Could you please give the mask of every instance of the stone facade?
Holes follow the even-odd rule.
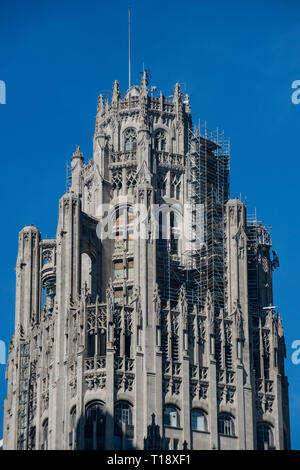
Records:
[[[257,221],[247,222],[245,205],[238,199],[229,200],[228,152],[222,138],[193,131],[189,98],[183,95],[177,83],[172,99],[150,96],[147,86],[147,77],[144,73],[140,86],[132,86],[122,99],[118,82],[114,83],[111,102],[99,98],[95,129],[93,159],[86,164],[78,147],[72,158],[70,186],[59,202],[59,218],[55,240],[43,239],[35,225],[27,226],[19,233],[19,249],[16,270],[16,298],[15,333],[11,341],[7,369],[8,393],[5,403],[4,449],[250,449],[263,448],[288,449],[290,445],[289,424],[288,384],[284,371],[285,348],[281,319],[272,306],[272,273],[278,264],[277,254],[270,255],[271,241],[266,228]],[[171,212],[166,215],[166,238],[153,236],[155,228],[147,223],[144,236],[136,236],[136,228],[140,234],[144,223],[129,209],[138,205],[149,219],[154,204],[174,205],[180,212],[187,203],[191,207],[190,236],[176,238],[176,226]],[[111,222],[111,236],[103,237],[104,218]],[[204,215],[200,222],[194,217],[197,203],[203,208]],[[108,220],[103,210],[108,203],[114,208]],[[197,245],[197,228],[203,236],[203,245]],[[158,220],[159,236],[163,226]]]

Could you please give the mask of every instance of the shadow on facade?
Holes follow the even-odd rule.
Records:
[[[152,422],[147,428],[147,436],[144,440],[144,449],[147,450],[161,450],[165,448],[164,442],[164,438],[161,435],[160,430],[160,426],[156,424],[155,423],[155,415],[153,412],[152,417]]]
[[[69,449],[76,450],[141,450],[134,446],[135,431],[130,414],[128,414],[126,408],[117,411],[115,418],[108,413],[103,411],[103,408],[100,403],[95,403],[87,407],[85,416],[84,414],[77,421],[75,416],[71,416],[71,421],[76,424],[72,429],[72,422],[71,425],[72,430],[69,434]],[[155,423],[155,415],[153,412],[152,417],[152,421],[147,428],[147,435],[144,439],[144,450],[164,450],[164,439],[161,433],[160,426]]]

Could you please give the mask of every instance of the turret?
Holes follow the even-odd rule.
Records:
[[[15,318],[16,336],[17,339],[24,337],[28,333],[31,324],[35,319],[39,313],[39,308],[40,286],[39,280],[40,258],[40,231],[33,225],[23,227],[19,235],[19,247],[16,268],[16,314]]]
[[[71,165],[72,177],[72,191],[76,194],[81,194],[82,190],[81,183],[82,170],[84,163],[84,159],[83,155],[80,151],[80,147],[78,145],[75,152],[73,153]]]

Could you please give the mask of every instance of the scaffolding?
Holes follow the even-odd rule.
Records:
[[[224,133],[218,130],[210,131],[200,124],[196,129],[188,129],[188,150],[186,171],[187,175],[187,187],[188,201],[191,213],[191,225],[187,243],[181,257],[177,257],[172,254],[171,240],[157,240],[157,277],[160,288],[161,298],[164,304],[169,300],[171,305],[176,305],[181,286],[185,284],[188,302],[192,305],[197,304],[199,309],[203,306],[209,289],[216,311],[225,308],[225,246],[224,239],[225,235],[224,218],[225,205],[228,199],[229,187],[229,140],[225,138]],[[203,216],[199,218],[199,208]]]
[[[210,291],[215,310],[225,309],[226,305],[225,300],[226,287],[225,282],[225,262],[226,258],[225,247],[225,241],[224,212],[229,193],[229,164],[230,148],[229,141],[219,129],[212,131],[208,130],[205,122],[202,127],[200,123],[196,129],[189,129],[188,134],[189,149],[188,156],[188,197],[192,210],[192,223],[190,237],[191,242],[189,248],[185,253],[183,263],[185,267],[187,294],[190,302],[197,305],[199,309],[204,306],[207,292]],[[203,213],[203,218],[196,217],[200,207]]]
[[[266,246],[270,247],[272,244],[270,234],[263,222],[258,220],[256,214],[247,216],[247,225],[246,232],[248,240],[248,250],[247,254],[248,264],[248,289],[249,309],[249,313],[253,316],[260,316],[262,305],[260,305],[259,292],[259,263],[258,259],[259,247]]]

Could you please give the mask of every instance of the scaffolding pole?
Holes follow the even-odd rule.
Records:
[[[225,205],[228,199],[229,183],[228,177],[229,173],[229,141],[219,129],[212,131],[207,130],[206,121],[202,127],[200,120],[198,127],[194,129],[189,129],[188,141],[189,145],[187,171],[188,169],[188,196],[192,209],[192,224],[190,238],[191,242],[190,249],[185,252],[186,282],[188,289],[188,298],[191,303],[197,303],[198,309],[203,308],[208,291],[210,291],[216,311],[226,308],[225,297],[226,290],[225,279],[225,236],[224,217]],[[204,213],[204,219],[199,220],[196,215],[200,204]],[[199,244],[199,239],[203,240],[203,245]]]

